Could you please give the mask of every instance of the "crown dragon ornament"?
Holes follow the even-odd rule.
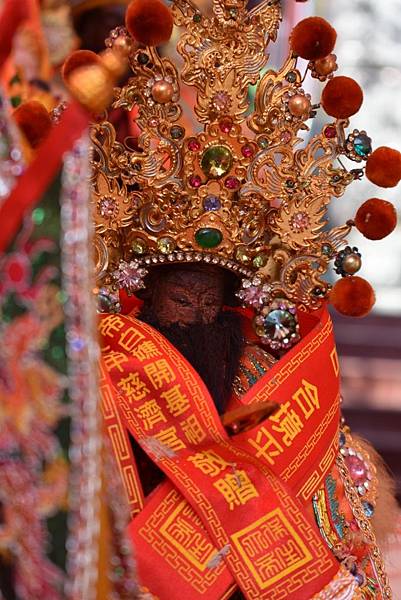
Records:
[[[374,293],[369,283],[356,275],[362,262],[357,248],[348,247],[346,239],[354,225],[369,239],[380,239],[392,231],[397,223],[394,205],[377,198],[368,199],[360,208],[355,218],[340,226],[329,228],[327,211],[332,198],[340,198],[352,182],[365,174],[372,182],[390,188],[401,179],[401,154],[384,146],[372,152],[372,143],[366,132],[351,129],[349,118],[359,110],[363,99],[362,89],[352,78],[334,75],[337,68],[334,46],[337,32],[324,20],[315,16],[300,22],[292,31],[288,56],[279,70],[269,67],[267,48],[276,38],[281,18],[280,1],[265,0],[250,10],[242,0],[214,0],[209,14],[203,14],[190,0],[175,0],[170,9],[178,33],[177,50],[182,62],[180,68],[155,46],[169,38],[153,40],[150,34],[137,35],[138,21],[134,5],[127,10],[126,26],[114,30],[106,42],[109,51],[119,50],[131,72],[123,87],[115,87],[112,107],[131,111],[141,132],[134,145],[132,137],[120,142],[106,112],[92,126],[93,208],[95,219],[98,287],[105,311],[119,310],[118,291],[123,287],[130,294],[141,288],[149,266],[170,263],[200,262],[220,265],[242,278],[238,296],[245,306],[255,309],[254,327],[262,342],[276,350],[289,348],[299,339],[296,309],[317,310],[328,298],[341,313],[363,317],[374,304]],[[192,130],[185,126],[180,98],[185,85],[195,89]],[[308,74],[325,85],[321,98],[312,98],[302,87]],[[309,135],[319,112],[330,116],[319,132]],[[342,277],[333,288],[324,277],[332,265]],[[343,165],[344,157],[358,164],[351,171]]]

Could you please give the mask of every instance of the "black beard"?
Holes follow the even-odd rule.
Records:
[[[195,323],[189,326],[182,326],[175,324],[162,327],[151,308],[144,305],[138,318],[152,326],[165,336],[172,344],[188,361],[201,377],[209,391],[213,399],[219,414],[223,413],[231,394],[233,381],[237,373],[244,345],[244,339],[241,329],[241,318],[238,314],[231,312],[221,312],[213,323],[209,324]]]

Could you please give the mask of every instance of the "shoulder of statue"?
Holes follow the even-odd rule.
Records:
[[[245,344],[239,364],[238,371],[233,384],[233,394],[239,399],[247,393],[252,386],[256,384],[259,379],[269,371],[277,361],[273,356],[256,343],[250,342]]]

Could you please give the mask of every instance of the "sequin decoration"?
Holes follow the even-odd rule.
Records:
[[[22,153],[18,145],[18,133],[16,127],[9,117],[5,103],[2,97],[1,88],[0,89],[0,206],[6,197],[8,196],[15,184],[16,178],[21,175],[24,169],[24,165]]]

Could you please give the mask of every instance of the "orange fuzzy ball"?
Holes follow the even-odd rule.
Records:
[[[49,133],[52,126],[52,122],[49,113],[43,104],[36,100],[31,100],[22,104],[14,111],[13,116],[16,123],[21,130],[29,144],[34,149],[36,148],[42,143]]]
[[[126,11],[126,27],[134,39],[138,42],[146,46],[157,46],[168,41],[171,37],[173,26],[173,18],[170,9],[163,3],[159,0],[133,0]]]
[[[337,281],[330,293],[329,301],[339,313],[347,316],[358,317],[362,317],[368,314],[372,308],[375,302],[375,295],[372,286],[363,278],[356,276],[350,276]]]
[[[292,31],[290,40],[291,48],[294,54],[308,60],[316,60],[325,57],[331,53],[334,48],[337,36],[335,29],[324,19],[319,17],[309,17],[299,22]]]
[[[397,222],[397,214],[393,204],[387,201],[375,198],[372,198],[363,203],[356,213],[355,220],[355,224],[358,230],[367,238],[371,240],[377,240],[382,239],[391,233],[395,229]]]
[[[369,156],[366,165],[366,176],[371,182],[381,187],[387,188],[396,186],[401,179],[401,153],[397,150],[386,147],[379,147]]]
[[[342,76],[338,76],[330,80],[324,88],[321,99],[321,103],[324,109],[327,114],[336,118],[343,119],[347,118],[357,113],[361,106],[363,101],[363,93],[361,88],[356,81],[348,77]]]
[[[63,65],[61,73],[64,81],[67,82],[70,75],[74,71],[82,67],[90,66],[96,64],[100,64],[101,60],[99,56],[95,53],[91,51],[87,50],[77,50],[70,54],[65,61]]]

